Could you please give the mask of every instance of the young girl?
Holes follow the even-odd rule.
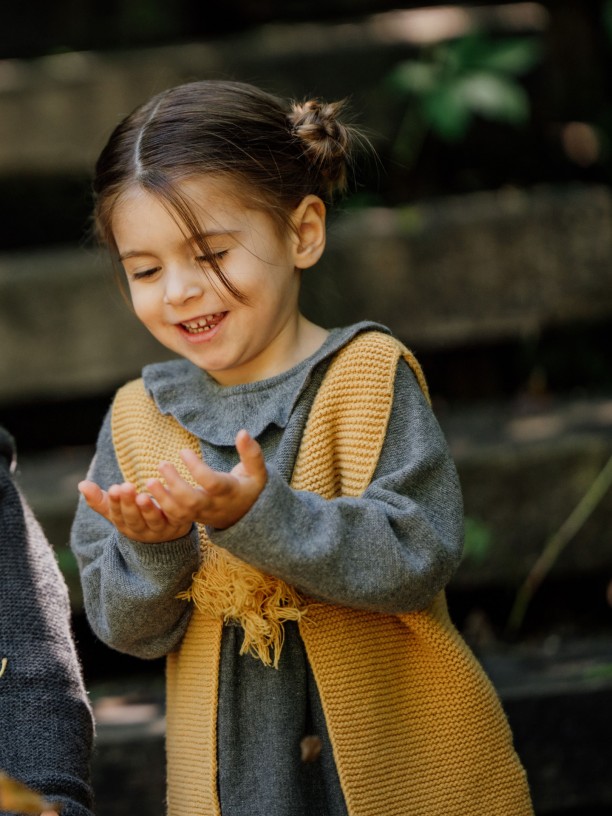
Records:
[[[73,528],[73,547],[80,564],[88,616],[97,635],[114,648],[148,659],[168,654],[168,805],[170,814],[239,816],[494,815],[521,816],[532,812],[524,774],[513,750],[507,723],[490,684],[449,622],[442,591],[460,560],[463,527],[460,488],[444,439],[428,404],[425,384],[416,360],[384,328],[368,322],[329,331],[302,316],[298,303],[301,276],[324,252],[326,203],[345,183],[357,137],[340,119],[340,105],[314,101],[291,105],[246,84],[203,80],[161,93],[125,119],[115,130],[97,162],[95,185],[97,230],[123,266],[134,311],[151,333],[180,359],[145,367],[142,379],[121,389],[103,426]]]

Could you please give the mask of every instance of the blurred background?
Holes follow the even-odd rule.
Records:
[[[612,651],[612,365],[612,1],[552,0],[541,2],[417,3],[369,0],[231,0],[211,6],[189,0],[60,0],[1,5],[0,18],[0,420],[16,437],[20,454],[18,477],[58,555],[71,592],[75,634],[99,724],[94,770],[99,816],[163,813],[163,661],[144,662],[115,654],[94,639],[84,618],[76,568],[67,543],[77,484],[86,471],[100,423],[118,386],[167,354],[137,324],[119,293],[109,262],[91,240],[89,182],[94,160],[116,122],[153,93],[178,83],[211,76],[243,80],[288,97],[348,98],[351,112],[378,152],[357,168],[355,190],[330,217],[329,248],[320,267],[307,276],[303,304],[308,315],[330,327],[365,317],[385,323],[418,354],[429,380],[435,409],[458,464],[466,505],[466,556],[448,591],[451,612],[501,693],[531,783],[538,816],[591,816],[612,812]]]

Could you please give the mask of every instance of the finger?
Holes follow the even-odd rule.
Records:
[[[178,490],[184,490],[192,488],[192,486],[179,472],[173,463],[166,461],[164,461],[159,463],[159,470],[165,481],[169,492],[174,492]],[[200,461],[201,461],[194,453],[193,455]]]
[[[165,486],[157,480],[147,483],[147,488],[166,512],[171,513],[183,507],[193,507],[200,504],[204,495],[202,487],[189,481],[183,477],[171,462],[162,462],[158,467],[165,481]],[[193,479],[197,482],[196,476],[192,473]],[[203,471],[210,469],[206,466]],[[196,457],[197,461],[202,464],[200,460]]]
[[[169,496],[169,491],[160,480],[156,478],[146,480],[145,486],[148,493],[157,504],[162,508]]]
[[[129,483],[111,486],[108,491],[110,512],[108,517],[118,528],[124,532],[128,529],[133,532],[141,532],[145,530],[147,525],[143,518],[141,511],[137,503],[137,498],[138,494],[133,484]]]
[[[129,500],[135,500],[136,490],[130,484],[122,485],[117,484],[109,487],[107,493],[110,512],[114,517],[121,517],[123,513],[123,509]]]
[[[243,429],[237,434],[236,441],[236,447],[242,464],[247,475],[251,476],[259,481],[266,481],[267,475],[265,460],[260,445],[251,437],[247,431]]]
[[[231,479],[229,475],[215,470],[208,465],[194,452],[188,449],[185,449],[180,452],[181,457],[198,486],[211,495],[219,495],[231,488]]]
[[[82,480],[77,486],[79,491],[89,505],[94,509],[96,509],[106,503],[106,494],[96,483],[90,480]]]
[[[155,531],[159,531],[166,528],[168,521],[167,517],[156,501],[149,495],[145,493],[141,493],[136,496],[135,502],[148,529]]]

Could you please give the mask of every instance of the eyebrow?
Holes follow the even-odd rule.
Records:
[[[195,243],[199,239],[209,240],[207,239],[223,236],[233,236],[240,233],[242,230],[234,229],[229,229],[225,230],[213,230],[197,234],[188,240],[192,243]],[[118,255],[118,259],[121,263],[125,260],[155,254],[148,250],[130,250],[122,254]]]
[[[137,257],[140,257],[152,254],[152,253],[145,251],[136,250],[132,250],[119,255],[118,258],[121,263],[125,260]]]

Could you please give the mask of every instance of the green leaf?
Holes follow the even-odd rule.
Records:
[[[526,121],[529,115],[529,101],[526,93],[519,84],[503,77],[482,72],[484,73],[474,73],[463,78],[455,84],[454,93],[468,110],[487,119],[515,124],[520,124]]]
[[[463,138],[470,124],[471,114],[469,106],[461,94],[457,93],[456,83],[450,83],[437,89],[423,99],[423,106],[424,114],[433,131],[442,138],[449,141],[457,141]]]
[[[422,95],[430,91],[437,84],[438,69],[436,66],[428,63],[416,61],[406,61],[399,64],[389,75],[388,80],[391,86],[401,91],[416,95]]]
[[[467,516],[465,517],[465,535],[464,558],[480,564],[486,559],[492,544],[492,535],[489,526],[480,520]]]
[[[479,68],[503,74],[520,75],[532,69],[542,58],[542,48],[540,42],[532,38],[510,38],[493,42],[487,43],[487,47],[482,49],[478,66]]]
[[[486,58],[492,47],[492,43],[479,33],[473,33],[460,38],[454,41],[447,43],[440,47],[440,56],[444,58],[455,67],[455,72],[459,73],[481,65],[483,59]]]

